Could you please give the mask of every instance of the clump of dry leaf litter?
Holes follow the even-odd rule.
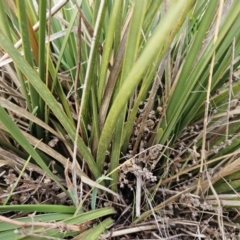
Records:
[[[0,175],[1,191],[0,198],[0,202],[4,203],[9,195],[10,193],[11,195],[7,203],[9,204],[64,204],[68,205],[72,203],[66,195],[67,194],[63,193],[59,186],[41,171],[41,169],[31,164],[22,175],[21,172],[20,165],[16,163],[14,166],[7,161],[1,161]],[[53,170],[54,174],[57,175],[57,171]],[[64,185],[64,179],[62,179]]]
[[[135,121],[133,133],[131,137],[125,161],[120,168],[119,181],[120,188],[126,188],[133,192],[136,188],[136,177],[139,176],[143,179],[142,188],[146,190],[141,193],[143,211],[147,211],[156,205],[164,203],[168,199],[173,198],[158,211],[151,217],[145,221],[144,226],[157,226],[157,230],[143,231],[137,234],[130,234],[128,239],[136,238],[143,239],[149,239],[158,237],[166,239],[222,239],[223,232],[225,239],[240,239],[240,228],[235,226],[236,219],[240,219],[237,209],[230,212],[228,208],[224,213],[224,207],[220,211],[216,204],[209,204],[207,197],[200,198],[198,195],[188,193],[182,194],[175,198],[179,193],[197,184],[198,176],[193,174],[191,171],[185,174],[177,176],[184,169],[190,169],[200,163],[200,150],[197,144],[198,139],[201,138],[202,124],[198,123],[186,128],[171,149],[165,146],[159,144],[148,148],[148,142],[151,137],[155,127],[160,119],[162,111],[160,107],[155,111],[151,111],[145,121],[145,127],[141,126],[144,118],[144,106],[143,109],[139,109],[137,117]],[[226,141],[214,146],[205,154],[209,157],[231,144],[235,136],[231,136]],[[147,195],[148,190],[154,189],[153,186],[161,179],[159,187],[151,199],[152,206],[149,206],[148,201],[150,195]],[[159,161],[166,149],[168,149],[168,157],[161,167]],[[126,223],[131,218],[132,210],[127,215],[122,217],[122,221]],[[222,231],[219,227],[219,213],[221,216],[221,220],[224,227]],[[211,133],[219,131],[219,127],[212,126]],[[116,231],[127,228],[119,224]],[[207,170],[210,177],[213,173],[211,167]],[[125,194],[124,196],[132,198],[132,195]],[[209,139],[215,134],[208,134]],[[141,227],[143,224],[131,225]],[[206,180],[206,172],[202,177]],[[124,199],[131,204],[131,200]],[[171,179],[172,175],[177,175],[175,177]],[[146,106],[147,102],[142,105]]]
[[[135,184],[135,183],[128,179],[129,177],[129,173],[133,174],[136,176],[141,176],[142,178],[145,182],[149,181],[153,182],[157,181],[157,177],[153,175],[153,171],[155,168],[157,163],[160,149],[162,149],[161,145],[157,145],[147,150],[146,150],[139,154],[134,157],[132,157],[124,163],[122,167],[120,168],[119,179],[119,183],[121,188],[123,188],[126,184],[132,191]]]
[[[112,232],[114,235],[129,228],[129,231],[139,229],[136,233],[129,233],[123,237],[116,237],[111,239],[173,239],[177,240],[186,239],[192,240],[193,239],[240,239],[240,229],[234,222],[239,218],[239,214],[238,210],[229,211],[229,209],[222,213],[221,217],[224,225],[224,238],[219,226],[218,218],[219,214],[219,209],[215,206],[208,204],[208,201],[202,199],[198,196],[193,194],[188,193],[182,195],[174,201],[168,204],[158,211],[154,213],[155,217],[151,217],[145,220],[144,223],[134,224],[131,223],[131,215],[132,209],[130,209],[128,216],[125,212],[121,219],[121,221],[115,226]],[[161,198],[161,202],[178,194],[179,192],[162,188],[158,188],[155,199],[162,197]],[[129,225],[126,229],[126,224]]]
[[[136,119],[135,118],[133,133],[130,139],[128,147],[128,153],[125,158],[125,162],[120,169],[119,176],[119,182],[121,189],[125,186],[132,190],[135,185],[135,178],[132,177],[132,175],[139,176],[143,179],[145,183],[150,182],[157,182],[157,177],[152,174],[160,158],[160,151],[162,150],[162,146],[159,144],[148,148],[148,144],[153,132],[159,121],[161,108],[159,107],[156,111],[151,110],[146,118],[146,110],[147,102],[145,102],[140,105]]]
[[[130,228],[139,227],[150,226],[151,230],[138,231],[136,234],[127,233],[128,239],[153,239],[159,237],[167,239],[222,239],[222,231],[220,231],[218,219],[219,215],[219,210],[216,205],[210,204],[207,198],[201,198],[195,194],[185,193],[175,198],[173,198],[181,192],[197,184],[198,177],[190,171],[185,174],[181,174],[182,169],[189,169],[199,164],[200,158],[200,151],[196,141],[201,138],[202,126],[200,122],[186,128],[173,146],[169,147],[158,144],[150,147],[149,143],[158,123],[161,119],[163,112],[162,108],[158,106],[155,110],[147,111],[146,108],[149,102],[144,102],[139,109],[135,122],[133,131],[128,148],[128,152],[119,170],[119,186],[125,201],[129,204],[130,208],[126,212],[122,211],[117,217],[117,221],[113,229],[113,233],[126,228],[126,223]],[[17,185],[16,182],[22,169],[23,165],[10,166],[7,162],[2,165],[0,175],[0,179],[2,187],[1,194],[1,204],[5,201],[10,192],[14,188],[12,195],[8,202],[10,204],[33,204],[39,203],[72,205],[72,203],[53,181],[48,178],[42,171],[35,166],[33,168],[29,167],[22,175]],[[149,210],[171,198],[174,200],[168,202],[152,216],[145,220],[144,224],[132,224],[132,219],[134,211],[132,204],[137,183],[136,178],[141,178],[142,182],[141,203],[142,213]],[[226,211],[222,210],[221,217],[224,224],[224,231],[225,237],[229,239],[240,239],[239,228],[232,222],[240,221],[238,210]],[[229,137],[226,141],[220,142],[207,151],[206,154],[209,157],[217,153],[222,149],[231,144],[234,139],[239,136],[235,135]],[[214,136],[214,132],[222,131],[218,121],[218,125],[212,127],[211,131],[208,135],[209,140]],[[98,203],[98,208],[110,202],[103,196]],[[213,173],[209,167],[208,173],[211,177]],[[63,185],[65,184],[65,180],[61,178]],[[154,188],[160,180],[158,188]],[[54,169],[52,166],[52,171],[57,174]],[[203,174],[203,180],[207,176]],[[155,192],[150,196],[149,192]],[[121,239],[116,237],[112,239]],[[165,158],[164,162],[161,161]]]

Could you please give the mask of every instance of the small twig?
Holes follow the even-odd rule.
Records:
[[[78,14],[78,18],[77,35],[77,55],[76,72],[74,84],[74,96],[75,104],[76,114],[78,114],[79,106],[77,96],[78,96],[77,93],[79,78],[79,76],[81,68],[81,30],[82,26],[81,21],[81,10],[77,4],[78,3],[75,3],[77,7],[79,12]]]
[[[78,46],[77,51],[78,59],[76,72],[74,88],[74,96],[76,108],[76,112],[78,116],[78,119],[74,144],[72,167],[72,180],[74,189],[75,201],[77,207],[79,203],[79,202],[77,190],[77,175],[76,171],[77,157],[77,143],[79,134],[79,130],[81,133],[81,110],[78,111],[79,105],[78,107],[77,94],[77,85],[80,71],[81,61],[81,46],[80,48],[81,40],[81,16],[79,11],[79,20],[77,32],[78,36]],[[78,7],[77,3],[76,6]]]
[[[208,124],[208,114],[210,99],[210,95],[212,79],[214,65],[215,59],[215,53],[214,51],[212,58],[210,68],[210,72],[208,84],[207,95],[206,101],[205,114],[203,127],[203,131],[202,150],[201,157],[200,174],[197,191],[199,192],[201,181],[202,174],[204,163],[206,160],[205,151],[207,126]],[[218,216],[218,223],[223,239],[225,239],[225,235],[222,218],[221,215],[221,204],[216,192],[212,185],[210,178],[208,174],[206,164],[205,167],[209,184],[212,191],[218,203],[218,209],[219,207]],[[218,14],[216,22],[216,26],[213,43],[214,45],[217,41],[220,24],[223,8],[224,1],[222,0],[221,0],[219,5]]]
[[[217,214],[218,223],[220,230],[222,234],[222,239],[225,239],[224,224],[223,225],[222,210],[222,205],[218,196],[218,195],[213,186],[208,172],[207,173],[207,168],[205,164],[207,178],[209,185],[214,196],[216,200],[218,205]]]
[[[144,189],[145,195],[148,203],[152,211],[152,215],[154,216],[155,222],[158,228],[159,234],[160,235],[162,235],[162,231],[164,231],[166,237],[168,235],[165,227],[163,228],[160,227],[157,217],[155,213],[154,208],[152,205],[152,203],[150,199],[148,197],[147,191],[145,187]],[[165,225],[164,221],[163,220],[163,225]],[[164,236],[161,236],[161,240],[162,238]]]
[[[234,37],[232,44],[232,52],[230,68],[229,85],[228,100],[227,115],[226,132],[226,141],[228,140],[229,134],[229,125],[230,111],[231,103],[232,89],[232,85],[233,71],[234,59],[235,55],[234,57],[235,43],[235,39]]]
[[[75,171],[77,163],[77,158],[76,160],[77,152],[77,143],[79,135],[79,131],[82,132],[81,129],[81,122],[83,109],[86,99],[85,100],[87,92],[86,94],[87,88],[86,90],[87,85],[87,81],[89,81],[90,70],[91,68],[90,63],[92,63],[93,59],[95,44],[97,33],[100,23],[100,17],[104,7],[104,1],[101,1],[100,7],[99,9],[99,13],[97,17],[96,23],[92,39],[91,45],[89,58],[88,62],[88,66],[86,72],[84,83],[81,105],[79,107],[78,114],[77,125],[74,143],[73,159],[72,164],[72,168],[73,174]],[[73,179],[73,185],[75,185],[76,181],[76,175],[74,174]],[[79,205],[79,203],[77,193],[75,193],[76,197],[77,205]]]
[[[139,217],[141,214],[141,194],[142,180],[142,176],[138,175],[136,177],[136,217]]]
[[[206,154],[205,150],[206,148],[206,144],[207,128],[209,119],[208,116],[210,100],[210,96],[212,81],[213,71],[215,59],[215,53],[214,51],[211,61],[210,70],[208,83],[206,100],[205,105],[205,110],[203,126],[202,148],[201,151],[201,162],[200,166],[199,175],[200,175],[198,181],[197,194],[199,194],[201,185],[202,175],[204,163],[206,160]],[[223,0],[221,0],[218,12],[218,16],[217,16],[215,32],[213,42],[213,46],[216,42],[218,37],[219,28],[220,26],[220,22],[223,8]]]
[[[157,228],[158,227],[154,224],[155,225],[140,226],[127,228],[120,230],[114,231],[111,236],[111,233],[104,234],[102,235],[102,239],[109,239],[109,236],[115,237],[123,235],[131,234],[139,232],[144,231],[156,230]]]

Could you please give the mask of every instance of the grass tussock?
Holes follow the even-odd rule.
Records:
[[[200,0],[178,1],[147,0],[129,1],[25,1],[0,1],[0,185],[0,239],[236,239],[240,238],[239,217],[239,118],[240,33],[239,29],[240,7],[238,0],[228,1],[208,1]]]

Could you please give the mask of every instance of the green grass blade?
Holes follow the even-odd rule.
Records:
[[[12,26],[12,23],[8,21],[8,17],[5,11],[4,12],[5,7],[4,6],[3,1],[0,1],[0,29],[2,29],[3,33],[8,37],[11,42],[13,41],[14,37],[13,38],[11,34],[11,30],[10,26]],[[21,89],[20,89],[24,96],[26,100],[29,111],[33,110],[32,109],[30,98],[28,94],[24,80],[22,75],[20,71],[16,68],[16,70],[18,77],[19,81],[21,84]]]
[[[74,213],[76,210],[76,208],[71,206],[57,205],[34,204],[34,205],[29,204],[27,205],[10,205],[0,206],[0,212],[13,211],[33,212],[58,213]]]
[[[77,224],[81,229],[81,224],[88,223],[93,220],[109,215],[117,213],[113,208],[107,207],[108,208],[97,209],[99,210],[90,211],[81,214],[73,218],[70,214],[66,214],[59,212],[62,214],[56,213],[33,216],[33,218],[25,218],[15,219],[23,222],[35,222],[39,221],[44,222],[52,222],[53,220],[67,224],[72,224],[70,225]],[[55,229],[45,229],[41,227],[29,227],[25,228],[25,234],[23,235],[20,228],[13,225],[5,224],[7,223],[0,222],[0,229],[2,228],[6,231],[0,232],[0,236],[3,239],[9,239],[7,240],[16,239],[29,239],[29,240],[33,239],[32,236],[27,236],[27,233],[32,234],[37,234],[48,237],[55,237],[62,238],[68,236],[73,236],[82,230],[80,230],[77,232],[68,231],[64,232],[57,228]],[[92,236],[92,234],[95,236],[100,234],[106,227],[110,225],[110,221],[106,221],[104,225],[100,228],[101,224],[97,227],[97,231],[95,231],[95,226],[89,236]],[[20,230],[19,233],[14,233],[12,229],[16,229],[17,228]],[[65,206],[60,206],[64,210]],[[53,205],[52,209],[56,209]],[[1,226],[2,223],[2,227]]]
[[[39,4],[39,29],[38,42],[39,46],[38,50],[38,54],[39,60],[38,58],[39,70],[39,76],[40,78],[44,83],[47,82],[46,75],[45,54],[45,44],[46,28],[47,26],[46,21],[47,5],[47,1],[40,1]],[[39,99],[39,113],[40,119],[44,119],[44,112],[45,106],[44,101],[43,99]]]
[[[183,102],[179,97],[187,99],[189,92],[191,89],[189,85],[193,85],[195,83],[188,83],[186,79],[188,78],[192,69],[192,64],[195,60],[200,49],[202,45],[202,42],[205,36],[205,34],[208,29],[214,15],[214,13],[219,2],[215,1],[211,1],[213,2],[210,2],[206,12],[200,26],[194,42],[192,45],[191,49],[189,49],[188,56],[186,57],[186,61],[182,70],[176,87],[168,105],[167,118],[172,119],[172,116],[176,118],[180,108],[180,105],[184,105],[185,101]],[[175,99],[178,98],[178,100]],[[187,95],[185,94],[188,93]],[[178,103],[177,105],[175,104]]]
[[[239,28],[238,25],[240,18],[239,16],[235,21],[232,20],[231,28],[226,32],[225,23],[220,29],[220,35],[225,29],[225,35],[222,40],[217,42],[222,45],[217,49],[216,55],[216,59],[215,70],[213,75],[212,84],[212,90],[216,89],[216,86],[222,86],[227,79],[229,75],[229,64],[231,57],[230,52],[227,50],[230,48],[232,40],[236,34]],[[199,96],[191,95],[188,99],[184,107],[184,115],[195,116],[204,101],[205,95],[204,93]],[[210,41],[209,46],[204,53],[202,57],[199,61],[196,67],[203,65],[207,66],[207,61],[208,57],[212,52],[213,47]],[[206,71],[201,74],[201,78],[199,78],[200,86],[195,88],[195,91],[201,91],[202,86],[206,86],[207,79],[208,75],[208,71]],[[189,123],[191,119],[190,120],[187,116],[182,123],[182,129]],[[236,41],[240,41],[240,33],[236,37]],[[235,54],[238,55],[239,51],[238,52],[236,48]],[[237,65],[235,65],[234,70],[236,69]],[[197,69],[195,73],[200,71]],[[192,107],[194,103],[194,109]],[[226,77],[226,72],[228,74]],[[228,22],[228,19],[225,20]],[[232,14],[231,17],[232,19]]]
[[[231,17],[232,21],[226,22],[225,26],[220,29],[219,35],[215,45],[212,44],[212,41],[204,52],[201,58],[197,63],[194,69],[192,71],[192,65],[194,62],[195,57],[200,48],[202,41],[199,42],[200,39],[204,39],[206,31],[207,31],[212,21],[214,13],[219,2],[211,1],[206,11],[195,38],[196,39],[190,49],[177,83],[177,85],[174,90],[174,94],[170,97],[166,115],[167,122],[163,122],[160,127],[164,129],[164,131],[160,143],[165,143],[169,137],[171,133],[176,127],[177,123],[183,114],[183,110],[189,102],[189,96],[197,82],[201,82],[200,80],[202,75],[206,73],[210,59],[213,53],[223,39],[225,34],[227,33],[231,25],[236,17],[239,13],[240,8],[234,3],[232,7],[233,9],[235,7],[234,11],[231,11]],[[189,117],[193,116],[188,113],[187,113]],[[206,83],[202,86],[206,87]],[[194,100],[194,107],[196,103]]]
[[[109,26],[107,30],[106,37],[103,49],[102,61],[101,62],[100,72],[98,88],[98,106],[100,106],[104,90],[105,83],[106,81],[106,77],[108,69],[111,53],[114,36],[118,24],[119,24],[117,21],[121,12],[123,5],[123,1],[114,1],[109,21]]]
[[[99,238],[99,237],[107,228],[108,227],[114,222],[113,219],[109,218],[106,219],[92,229],[92,231],[87,234],[83,237],[80,239],[87,240],[94,240]]]
[[[25,1],[18,0],[17,3],[18,12],[19,16],[19,22],[22,40],[23,49],[24,53],[24,57],[31,67],[35,66],[34,65],[34,60],[31,47],[29,28],[30,23],[27,16]],[[43,115],[41,113],[43,110],[41,105],[39,105],[41,100],[40,96],[31,84],[27,84],[29,85],[30,96],[32,105],[32,109],[38,107],[37,116],[41,119],[43,119]],[[36,126],[36,130],[38,138],[41,139],[43,136],[43,131],[40,126]]]
[[[119,86],[120,88],[122,84],[131,70],[133,65],[136,60],[137,54],[139,50],[139,45],[141,37],[142,26],[147,5],[147,1],[143,0],[144,1],[139,1],[135,2],[133,13],[132,17],[126,46],[126,50],[123,62],[123,68],[120,82]],[[110,172],[117,168],[119,164],[120,155],[122,142],[122,137],[125,118],[127,106],[125,105],[117,121],[114,136],[114,140],[112,143],[112,151],[110,165]],[[114,171],[111,177],[113,178],[112,185],[112,190],[117,192],[118,171]],[[103,162],[97,162],[99,167],[103,166]]]
[[[17,105],[12,103],[5,99],[0,97],[0,105],[4,108],[16,113],[17,114],[28,119],[29,121],[33,122],[38,125],[45,129],[63,141],[65,140],[55,131],[55,130],[38,118],[31,113],[24,109],[23,109]]]
[[[185,11],[184,15],[190,10],[193,5],[195,1],[182,2],[178,1],[168,12],[160,22],[155,31],[150,39],[130,72],[124,82],[119,92],[114,101],[109,113],[100,138],[98,150],[97,155],[97,162],[103,162],[105,158],[106,151],[112,138],[113,133],[117,119],[132,93],[135,88],[140,81],[142,76],[147,69],[153,62],[156,58],[160,51],[166,44],[165,39],[171,32],[175,27],[180,15]],[[180,28],[181,22],[177,26],[177,28]]]
[[[53,83],[52,85],[51,92],[52,92],[57,88],[61,102],[68,117],[72,123],[73,125],[74,123],[70,110],[69,108],[67,100],[66,102],[66,97],[60,83],[59,82],[57,76],[59,69],[60,65],[62,62],[64,54],[67,52],[67,47],[68,41],[70,37],[72,30],[73,27],[76,20],[76,18],[78,14],[78,9],[76,8],[72,13],[68,28],[63,40],[59,43],[60,51],[58,55],[58,60],[55,68],[52,72]],[[54,27],[54,20],[56,19],[53,19],[52,27],[53,25]]]
[[[16,50],[5,36],[4,36],[0,30],[0,44],[5,50],[12,57],[14,62],[18,65],[19,68],[28,79],[38,92],[55,115],[57,117],[68,133],[73,142],[75,138],[75,130],[71,123],[63,111],[60,107],[58,103],[47,87],[43,84],[37,73],[25,62],[20,54]],[[77,143],[78,147],[82,154],[84,158],[88,164],[91,171],[96,178],[100,177],[100,172],[98,168],[95,163],[93,158],[85,144],[83,142],[81,138],[79,138]],[[35,153],[32,157],[36,156]]]
[[[94,156],[95,158],[97,149],[99,138],[100,133],[99,126],[98,115],[98,111],[96,95],[96,91],[93,87],[92,89],[91,99],[92,103],[92,115],[93,113],[92,122],[92,127],[90,139],[90,144],[92,147],[93,156]]]
[[[30,144],[21,132],[17,126],[11,119],[2,107],[1,105],[0,108],[0,112],[1,118],[0,120],[7,129],[9,132],[13,137],[29,154],[38,164],[48,174],[61,188],[66,194],[68,194],[66,189],[63,186],[57,179],[53,173],[50,170],[43,160],[38,154],[35,150]]]
[[[11,42],[12,40],[12,38],[10,29],[8,19],[5,11],[4,10],[4,6],[3,1],[0,1],[0,29],[2,29],[3,33],[8,37]]]
[[[28,28],[29,27],[27,17],[25,3],[25,1],[18,0],[17,2],[18,6],[19,16],[19,20],[20,28],[21,32],[22,42],[24,53],[25,58],[31,67],[33,67],[33,55],[32,57],[30,38]],[[39,105],[39,96],[35,89],[30,84],[29,86],[31,99],[32,103],[32,109]],[[40,132],[40,128],[39,131],[39,133],[41,136]]]
[[[141,38],[142,25],[147,5],[147,1],[143,0],[135,2],[132,16],[126,46],[126,51],[124,57],[122,71],[120,85],[127,79],[127,76],[131,70],[136,59],[139,48],[139,45]]]
[[[105,12],[107,7],[107,2],[109,1],[102,1],[100,5],[100,10],[99,8],[98,14],[97,23],[96,23],[92,40],[91,45],[89,57],[84,84],[82,99],[81,104],[81,109],[80,113],[82,114],[82,119],[83,125],[87,126],[87,122],[89,110],[89,103],[90,99],[91,89],[93,83],[94,75],[94,67],[95,69],[97,65],[98,55],[97,57],[98,48],[100,40],[100,35],[103,22],[105,16]]]
[[[80,214],[75,217],[71,217],[62,221],[66,224],[76,224],[80,226],[82,225],[80,224],[88,223],[99,218],[114,214],[117,212],[113,209],[114,208],[108,207],[104,208],[90,211]],[[49,236],[62,238],[66,234],[70,236],[72,235],[76,235],[76,232],[71,232],[63,233],[58,229],[54,229],[52,230],[48,230],[45,235]],[[101,232],[99,228],[97,232],[95,232],[95,227],[94,225],[93,231],[99,235]],[[100,224],[101,225],[102,221]]]

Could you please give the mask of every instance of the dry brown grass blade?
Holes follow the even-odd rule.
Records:
[[[92,180],[82,171],[78,163],[76,163],[76,168],[75,168],[77,176],[86,184],[92,187],[93,188],[97,188],[107,192],[115,196],[119,199],[121,199],[121,197],[116,193],[111,190]],[[41,142],[37,145],[39,149],[53,157],[59,162],[63,164],[63,166],[65,166],[67,162],[67,158],[64,157],[56,151],[47,145]],[[40,142],[35,138],[34,138],[30,135],[28,135],[28,139],[31,144],[34,143],[36,143],[32,145],[36,145],[37,142]],[[72,169],[72,164],[73,163],[69,162],[69,169]],[[24,135],[26,134],[25,132]]]
[[[233,173],[240,171],[240,158],[237,158],[235,161],[229,164],[228,164],[224,167],[216,174],[211,179],[212,184],[225,177]],[[205,193],[209,187],[208,185],[204,184],[203,183],[202,189]]]
[[[5,150],[2,148],[0,148],[0,156],[2,160],[0,161],[4,164],[14,169],[15,168],[22,169],[22,168],[25,164],[26,161],[23,159],[14,154],[9,151]],[[26,168],[30,171],[30,169],[32,172],[32,170],[40,174],[40,175],[44,175],[45,173],[42,169],[34,164],[30,163],[29,162]]]
[[[52,16],[58,12],[68,1],[69,0],[60,0],[62,1],[58,1],[58,3],[51,9],[50,13],[48,13],[46,18],[48,19],[50,18],[50,14],[51,12],[51,16]],[[18,49],[20,46],[21,48],[22,43],[22,39],[18,40],[15,44],[14,47]],[[5,55],[1,57],[0,62],[2,62],[2,61],[7,59],[10,56],[7,54],[8,53],[4,54]],[[37,22],[33,27],[33,31],[37,31],[39,28],[39,22]],[[12,61],[11,59],[10,62]]]
[[[179,192],[175,195],[164,201],[160,204],[154,207],[154,209],[147,211],[144,212],[139,218],[134,221],[134,223],[138,223],[143,221],[153,213],[153,211],[158,211],[162,209],[166,206],[170,204],[175,201],[183,194],[189,193],[195,190],[197,186],[197,185],[194,186],[189,188],[183,191]]]
[[[201,191],[200,187],[200,184],[202,180],[203,169],[206,161],[207,160],[206,151],[206,146],[207,128],[209,119],[208,112],[209,114],[210,100],[210,95],[212,84],[213,72],[215,61],[215,52],[214,52],[211,59],[211,63],[209,71],[209,75],[207,89],[207,94],[205,104],[205,109],[203,125],[203,134],[201,152],[201,161],[199,173],[199,174],[198,186],[197,191],[199,195]],[[224,1],[222,0],[220,3],[217,14],[216,25],[214,33],[214,37],[213,42],[215,44],[218,38],[219,31],[221,20],[223,8]]]
[[[7,109],[15,113],[19,116],[23,117],[32,122],[33,122],[42,127],[51,133],[59,139],[64,142],[65,142],[65,139],[52,128],[47,124],[38,118],[34,116],[34,115],[30,113],[26,110],[16,105],[5,99],[1,97],[0,98],[0,104],[2,107]]]
[[[16,73],[15,69],[9,64],[4,64],[5,72],[4,69],[2,69],[1,84],[7,85],[7,87],[9,83],[10,82],[6,81],[6,77],[10,79],[11,79],[11,83],[14,83],[16,85],[16,89],[17,89],[21,88],[21,85]],[[10,93],[13,92],[22,100],[24,100],[24,99],[21,94],[10,85],[9,87],[10,91]]]
[[[154,207],[154,209],[144,212],[139,218],[134,221],[134,223],[137,223],[143,221],[148,217],[154,212],[158,211],[162,209],[166,206],[173,203],[173,202],[178,200],[180,196],[184,194],[189,193],[197,189],[198,186],[197,183],[195,185],[190,187],[185,190],[180,192],[181,191],[178,192],[173,196],[164,201],[160,204]],[[213,183],[225,176],[237,171],[240,169],[240,161],[239,157],[238,159],[231,164],[230,163],[231,167],[227,166],[217,175],[212,178],[211,181]],[[202,182],[201,183],[200,187],[203,191],[209,188],[209,181],[207,180]],[[229,154],[227,155],[231,155],[233,154]],[[216,203],[216,201],[213,202]]]
[[[63,230],[72,231],[81,231],[85,229],[90,222],[84,223],[85,224],[75,225],[67,224],[63,222],[54,223],[38,222],[23,222],[12,219],[2,216],[0,216],[0,220],[7,223],[15,225],[19,227],[25,228],[28,227],[35,227],[52,228],[58,228]]]
[[[130,227],[126,229],[116,230],[111,233],[106,234],[102,234],[101,237],[104,239],[108,239],[111,237],[115,237],[123,235],[131,234],[139,232],[149,231],[153,232],[153,231],[158,229],[158,227],[155,222],[150,222],[144,225],[142,224],[132,227],[130,225]],[[187,225],[189,226],[193,226],[197,227],[201,224],[199,222],[183,220],[165,219],[160,219],[159,221],[159,225],[162,230],[167,228],[171,228],[176,226],[178,224],[183,226],[183,227]],[[190,235],[196,237],[205,238],[205,235],[203,234],[194,234],[189,232]],[[176,239],[173,237],[169,236],[168,240],[169,239]],[[178,237],[180,236],[182,235],[178,235]],[[164,238],[160,238],[158,239],[162,239]]]
[[[227,207],[235,208],[239,208],[240,206],[240,201],[238,200],[224,200],[220,199],[221,203],[222,206],[226,208]],[[207,203],[213,206],[217,206],[218,204],[217,200],[207,200]]]
[[[64,157],[56,151],[50,147],[46,144],[41,142],[36,138],[35,138],[29,134],[23,131],[21,131],[24,136],[26,137],[30,144],[34,146],[37,145],[37,148],[44,152],[55,159],[56,161],[61,163],[64,167],[65,166],[67,162],[67,158]],[[90,179],[81,169],[78,163],[76,165],[76,172],[77,176],[81,178],[82,181],[93,188],[97,188],[107,192],[115,196],[119,199],[121,199],[120,195],[114,192],[108,188],[103,186],[100,184]],[[69,168],[72,169],[72,163],[69,162]],[[0,128],[6,130],[3,126],[3,125],[0,124]]]
[[[191,172],[200,167],[200,164],[197,164],[197,165],[187,168],[183,170],[178,173],[167,178],[162,180],[161,184],[164,185],[174,180],[174,179],[178,179],[180,176]],[[228,154],[212,159],[213,160],[209,160],[205,163],[206,165],[207,166],[211,164],[216,163],[221,160],[224,159],[235,156],[240,153],[240,150],[236,150],[236,151],[229,154]]]
[[[130,234],[138,232],[153,230],[157,230],[157,225],[145,225],[147,226],[143,226],[131,227],[127,229],[114,231],[113,233],[105,234],[104,233],[101,237],[104,239],[109,239],[109,237],[116,237],[118,236]]]
[[[114,89],[115,85],[117,81],[117,78],[121,69],[123,58],[125,52],[125,48],[127,37],[127,30],[124,34],[122,39],[117,53],[116,60],[115,60],[110,73],[108,77],[108,81],[107,81],[100,109],[99,114],[100,128],[102,129],[106,116],[109,106],[110,102]]]

